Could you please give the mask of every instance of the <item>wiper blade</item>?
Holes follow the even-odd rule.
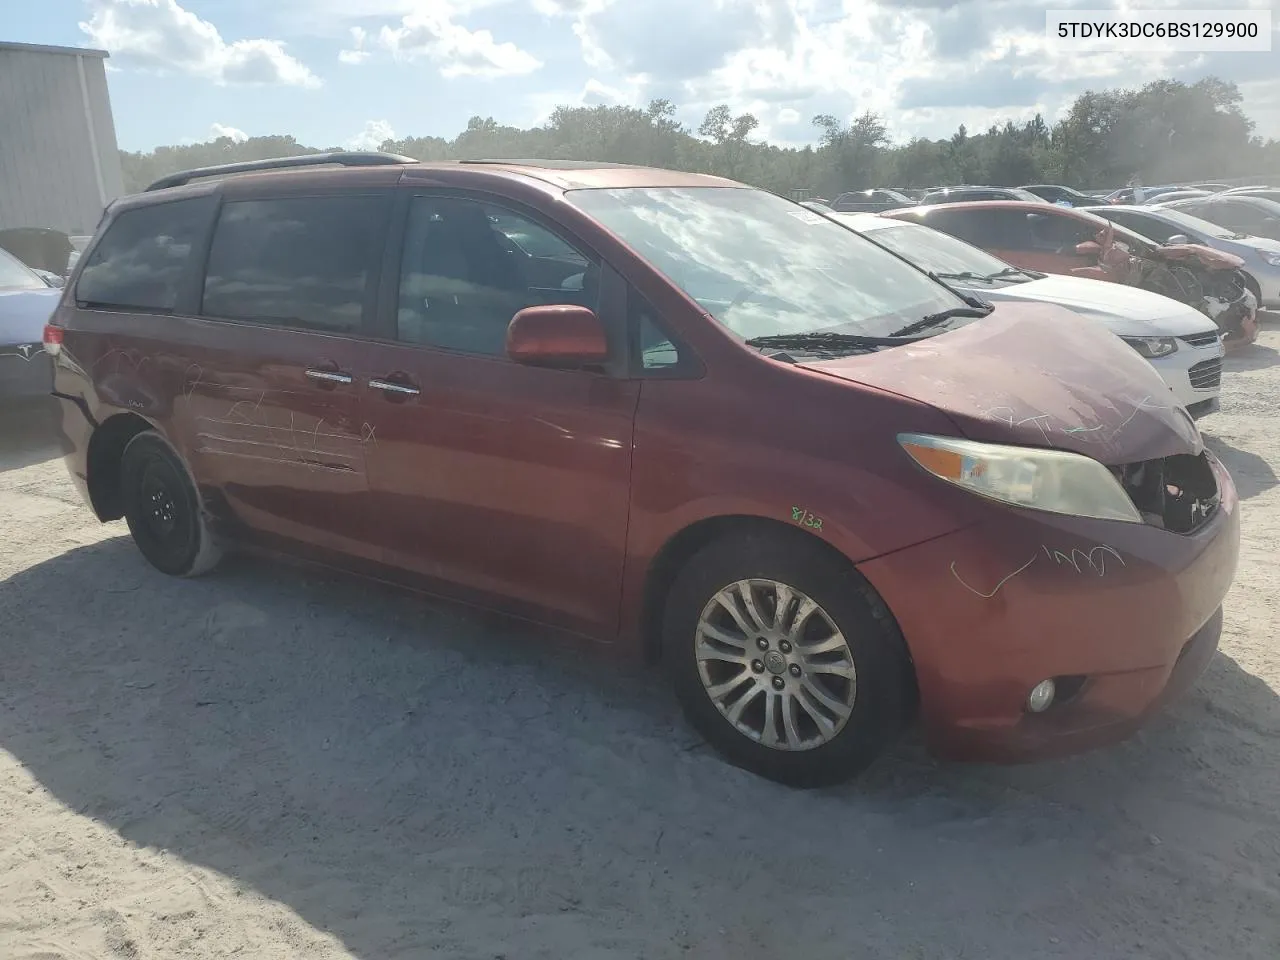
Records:
[[[893,332],[890,336],[894,338],[904,337],[908,335],[940,325],[952,319],[961,317],[982,318],[987,316],[994,310],[994,306],[988,305],[982,308],[969,306],[953,308],[942,312],[928,315],[900,329]]]
[[[826,331],[816,331],[805,333],[796,333],[769,335],[751,338],[744,341],[750,346],[760,348],[794,349],[801,350],[808,348],[825,349],[857,349],[900,345],[922,339],[895,335],[884,337],[867,336]]]
[[[950,280],[984,281],[990,278],[983,275],[974,273],[969,271],[952,273],[940,272],[931,272],[930,275],[936,279]]]
[[[1040,274],[1035,272],[1012,266],[989,275],[984,278],[990,280],[1001,279],[1019,275],[1035,278],[1041,278],[1045,274]]]

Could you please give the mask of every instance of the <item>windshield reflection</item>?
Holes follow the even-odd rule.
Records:
[[[566,196],[640,254],[720,322],[745,338],[825,330],[883,336],[915,319],[966,305],[959,297],[921,271],[823,215],[766,192],[748,188],[691,187],[572,190]]]
[[[922,268],[943,277],[971,276],[976,279],[993,278],[1010,270],[1009,264],[967,243],[932,228],[907,224],[868,231],[870,238],[894,251]],[[1010,276],[999,277],[1003,282],[1020,282],[1031,278]]]

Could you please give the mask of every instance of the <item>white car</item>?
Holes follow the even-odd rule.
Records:
[[[959,291],[990,301],[1009,300],[1054,303],[1101,322],[1154,365],[1178,401],[1197,419],[1218,410],[1224,348],[1219,330],[1205,315],[1185,304],[1159,294],[1121,284],[1076,277],[1052,275],[1017,268],[968,243],[924,225],[867,214],[830,213],[830,217],[886,247]]]

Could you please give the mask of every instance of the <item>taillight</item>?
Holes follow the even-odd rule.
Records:
[[[43,333],[43,344],[45,352],[52,356],[57,356],[60,352],[63,342],[64,336],[64,332],[62,328],[51,324],[46,324]]]

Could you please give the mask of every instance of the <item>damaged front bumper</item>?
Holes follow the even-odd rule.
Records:
[[[916,666],[923,730],[931,753],[946,759],[1021,762],[1074,753],[1124,739],[1192,684],[1213,656],[1221,628],[1221,608],[1237,567],[1240,533],[1238,498],[1228,474],[1216,459],[1206,457],[1218,490],[1211,516],[1194,521],[1167,510],[1163,528],[1152,523],[1132,524],[1011,510],[967,529],[858,565],[894,613]],[[1045,679],[1055,679],[1061,694],[1049,709],[1039,714],[1027,709],[1028,693]]]

